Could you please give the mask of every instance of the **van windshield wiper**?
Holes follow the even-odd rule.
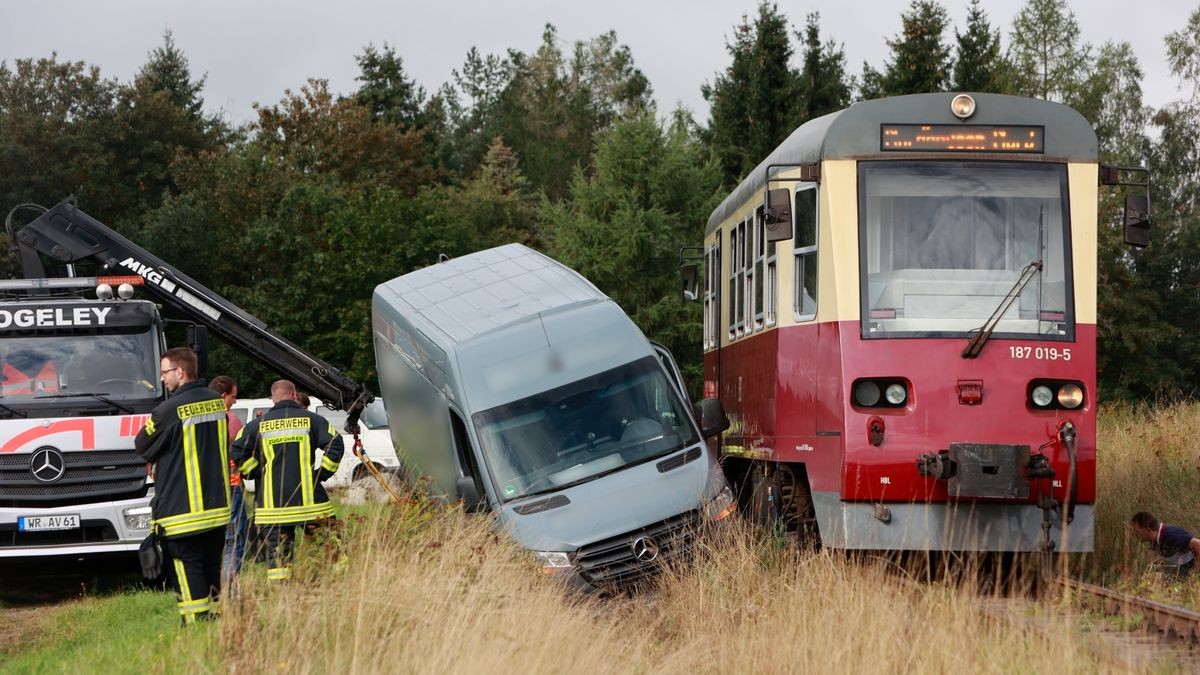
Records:
[[[1043,270],[1043,262],[1038,259],[1027,264],[1023,269],[1017,281],[1000,303],[984,325],[977,329],[960,356],[965,359],[975,358],[979,355],[1000,320],[1020,295],[1031,280]]]
[[[675,447],[664,450],[625,464],[615,467],[566,483],[524,494],[519,498],[526,498],[556,492],[601,478],[611,474],[653,461],[677,452],[686,446],[686,443]]]
[[[10,406],[0,403],[0,409],[10,412],[12,417],[18,416],[26,418],[28,417],[28,413],[24,411],[10,407]]]
[[[53,394],[33,397],[38,400],[45,399],[63,399],[68,398],[91,397],[121,411],[132,414],[135,411],[111,399],[107,398],[108,393],[77,392],[79,393],[71,393]]]

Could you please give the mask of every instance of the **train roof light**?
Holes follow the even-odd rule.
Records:
[[[971,117],[976,111],[976,102],[970,95],[964,94],[959,94],[952,99],[951,108],[952,113],[961,120],[965,120]]]

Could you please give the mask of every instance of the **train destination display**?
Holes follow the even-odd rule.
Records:
[[[881,150],[886,151],[950,151],[1018,153],[1043,153],[1044,126],[1006,125],[904,124],[881,124]]]

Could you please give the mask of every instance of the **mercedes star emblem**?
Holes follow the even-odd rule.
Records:
[[[65,458],[56,448],[44,447],[36,450],[31,457],[30,470],[36,480],[45,483],[52,483],[60,479],[65,472]]]
[[[631,548],[635,559],[641,562],[650,562],[656,559],[659,554],[659,544],[651,537],[646,536],[638,538],[634,541]]]

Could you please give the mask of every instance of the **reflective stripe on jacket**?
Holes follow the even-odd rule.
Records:
[[[228,468],[229,438],[224,403],[220,396],[208,388],[204,380],[195,380],[179,387],[171,398],[157,406],[134,441],[138,455],[155,464],[155,495],[152,502],[153,523],[162,527],[164,537],[172,537],[193,534],[226,525],[230,519],[230,496]]]
[[[336,472],[344,451],[344,442],[332,425],[322,417],[303,408],[295,401],[285,400],[276,404],[260,418],[246,424],[234,442],[233,457],[243,476],[257,481],[254,523],[260,525],[297,524],[333,515],[334,510],[321,483]],[[316,453],[318,449],[324,450],[324,455],[317,466]]]

